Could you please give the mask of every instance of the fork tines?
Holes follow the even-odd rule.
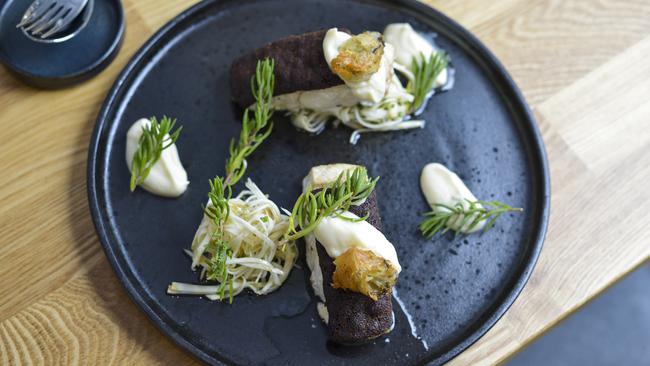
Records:
[[[45,38],[61,30],[71,22],[78,13],[64,1],[56,0],[35,0],[26,11],[16,28],[22,28],[33,36],[37,36],[41,38]]]

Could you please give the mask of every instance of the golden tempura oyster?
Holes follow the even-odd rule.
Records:
[[[384,44],[381,34],[377,32],[367,32],[356,35],[347,40],[339,49],[340,53],[331,62],[331,67],[334,72],[347,82],[357,82],[369,80],[371,76],[379,70],[382,57],[384,53]]]
[[[334,260],[335,268],[332,278],[332,287],[344,289],[360,293],[365,295],[376,301],[382,295],[390,292],[392,288],[395,284],[398,276],[398,271],[389,261],[375,254],[371,251],[362,249],[356,247],[352,247],[339,256]]]

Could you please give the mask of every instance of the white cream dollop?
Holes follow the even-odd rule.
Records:
[[[148,191],[155,194],[167,197],[177,197],[184,193],[189,183],[186,172],[181,163],[176,145],[173,144],[162,151],[160,159],[155,163],[146,179],[141,186]],[[126,147],[126,151],[125,155],[128,168],[131,172],[133,157],[138,148],[139,140],[143,132],[143,128],[148,128],[150,125],[150,120],[143,118],[136,121],[129,129],[127,133]],[[170,135],[165,135],[165,140],[169,139]]]
[[[393,23],[386,26],[383,35],[385,41],[393,46],[395,62],[406,68],[410,68],[414,58],[419,61],[421,53],[427,59],[432,53],[437,52],[434,46],[413,29],[409,23]],[[446,84],[448,76],[448,71],[446,68],[436,77],[436,85],[439,86]]]
[[[454,173],[441,164],[435,163],[430,163],[423,168],[420,179],[420,183],[422,191],[432,209],[439,212],[448,212],[447,208],[436,206],[436,204],[442,204],[452,207],[461,202],[465,208],[469,207],[468,201],[474,202],[478,200],[459,177]],[[461,228],[459,227],[464,217],[462,214],[452,221],[450,226],[454,229],[467,233],[475,232],[483,228],[485,224],[485,220],[481,221],[469,231],[470,222]],[[477,207],[483,207],[479,203]]]
[[[327,31],[325,36],[323,40],[323,50],[326,61],[328,65],[331,65],[331,61],[338,56],[340,47],[348,40],[353,36],[345,32],[338,31],[338,28],[332,28]]]
[[[344,80],[346,84],[363,105],[373,105],[382,101],[392,80],[393,71],[394,53],[393,45],[385,44],[384,51],[379,68],[367,81],[355,82],[349,82]],[[341,32],[336,28],[332,28],[327,31],[323,41],[323,49],[326,62],[331,68],[331,63],[339,54],[339,49],[346,41],[352,37],[349,33]]]
[[[315,237],[321,244],[331,258],[335,259],[349,249],[355,247],[373,252],[374,254],[387,260],[395,267],[398,273],[402,271],[398,260],[396,250],[390,241],[376,228],[366,221],[352,222],[339,217],[330,216],[322,219],[321,223],[315,228],[314,233]],[[357,219],[359,217],[350,212],[344,212],[342,215],[349,218]]]

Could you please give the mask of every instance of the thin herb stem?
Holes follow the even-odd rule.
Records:
[[[503,214],[509,212],[522,212],[523,208],[515,208],[498,201],[471,201],[467,200],[459,202],[452,206],[441,204],[436,204],[436,209],[425,214],[425,219],[419,226],[420,230],[425,237],[429,239],[439,233],[443,234],[450,230],[457,234],[470,232],[484,221],[483,232],[487,231],[494,226],[497,219]]]
[[[431,53],[428,59],[421,52],[420,59],[416,58],[412,61],[411,70],[414,76],[413,80],[410,80],[407,86],[407,91],[415,97],[410,108],[410,113],[414,113],[420,110],[423,104],[430,95],[435,86],[435,81],[437,77],[448,65],[449,59],[446,53],[440,51]]]
[[[296,240],[312,232],[326,216],[335,216],[350,221],[364,221],[368,215],[357,219],[342,215],[352,206],[360,205],[367,199],[374,189],[379,177],[372,179],[368,177],[366,169],[362,167],[358,167],[353,170],[341,173],[334,182],[315,193],[311,191],[311,187],[301,194],[294,205],[289,221],[289,227],[284,236],[286,240]]]
[[[225,184],[232,186],[238,182],[243,176],[246,170],[247,166],[246,158],[252,154],[271,133],[273,128],[273,124],[270,120],[273,114],[272,105],[273,90],[275,85],[274,66],[274,60],[266,59],[258,62],[255,75],[251,79],[251,88],[255,101],[255,108],[253,114],[253,118],[250,117],[250,111],[246,109],[243,116],[242,127],[238,141],[232,138],[229,150],[230,154],[226,162],[226,173]]]
[[[217,176],[210,182],[210,191],[208,195],[210,203],[204,210],[207,217],[212,220],[214,228],[207,250],[211,255],[206,273],[206,279],[220,282],[219,290],[221,299],[225,298],[226,287],[228,288],[230,304],[233,300],[233,282],[227,271],[227,261],[233,254],[229,244],[225,237],[224,228],[230,213],[229,200],[232,196],[232,187],[244,176],[247,166],[246,158],[251,155],[272,132],[273,125],[270,121],[273,113],[271,103],[275,81],[273,60],[266,59],[257,62],[256,73],[251,79],[251,88],[255,101],[255,107],[252,119],[248,109],[244,113],[239,139],[232,139],[229,146],[229,156],[226,161],[225,172],[225,179]]]

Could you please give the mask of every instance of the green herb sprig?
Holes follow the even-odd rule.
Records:
[[[366,219],[367,215],[358,219],[345,216],[341,214],[354,205],[360,205],[367,199],[374,189],[379,178],[369,179],[366,169],[361,166],[353,170],[341,173],[335,181],[316,193],[311,192],[311,186],[299,197],[294,205],[289,221],[289,227],[284,237],[288,240],[296,240],[312,232],[325,217],[336,216],[349,221],[362,221]]]
[[[232,257],[232,251],[224,235],[224,226],[228,219],[230,211],[228,201],[232,196],[232,187],[244,176],[247,166],[246,158],[251,155],[272,132],[273,125],[270,121],[273,113],[271,104],[275,82],[274,69],[274,61],[269,59],[258,61],[255,74],[251,79],[251,87],[255,102],[255,106],[252,119],[248,109],[244,113],[239,139],[232,139],[229,148],[230,156],[226,159],[225,178],[217,176],[210,182],[210,191],[208,195],[210,203],[204,210],[207,217],[211,219],[215,228],[207,248],[211,255],[205,277],[209,280],[215,280],[220,282],[220,298],[224,299],[226,286],[229,288],[229,302],[233,302],[233,283],[227,272],[227,260]]]
[[[238,140],[232,139],[230,143],[230,155],[226,162],[226,173],[225,184],[231,186],[237,183],[243,176],[247,167],[246,158],[252,154],[271,133],[273,128],[273,124],[270,120],[273,114],[272,105],[271,106],[275,83],[274,68],[274,60],[266,59],[258,62],[256,69],[256,73],[251,79],[251,88],[255,101],[255,106],[253,118],[250,117],[248,108],[245,110],[242,123],[242,129]]]
[[[209,260],[209,269],[206,274],[207,280],[215,280],[220,282],[220,286],[219,290],[221,299],[225,298],[225,291],[227,283],[230,289],[230,303],[232,303],[232,281],[228,281],[228,276],[226,264],[228,258],[232,257],[232,251],[224,237],[224,227],[230,212],[230,208],[228,202],[232,195],[232,191],[230,186],[225,186],[222,179],[217,176],[213,180],[209,181],[211,190],[208,194],[210,204],[204,210],[207,217],[211,219],[215,227],[209,242],[207,249],[211,252],[211,256]]]
[[[467,204],[466,206],[461,201],[452,206],[441,204],[436,204],[435,206],[446,210],[434,210],[425,214],[425,220],[419,225],[420,230],[425,237],[429,239],[438,233],[445,233],[450,230],[454,231],[457,235],[463,231],[470,231],[476,227],[481,221],[488,221],[483,228],[484,233],[494,226],[497,219],[503,214],[509,212],[522,212],[523,208],[515,208],[498,201],[472,201],[466,200]]]
[[[159,124],[155,117],[151,117],[149,127],[142,127],[142,134],[139,140],[137,149],[132,159],[130,185],[130,189],[133,193],[137,186],[143,184],[156,162],[161,158],[162,151],[174,144],[180,135],[182,126],[172,132],[176,124],[176,119],[171,119],[164,115]],[[169,139],[164,137],[169,134]]]
[[[419,58],[414,58],[412,62],[411,69],[415,78],[409,81],[406,90],[415,97],[410,108],[410,113],[415,113],[417,114],[434,87],[436,78],[448,65],[449,59],[446,53],[442,52],[433,52],[428,59],[421,53]]]

